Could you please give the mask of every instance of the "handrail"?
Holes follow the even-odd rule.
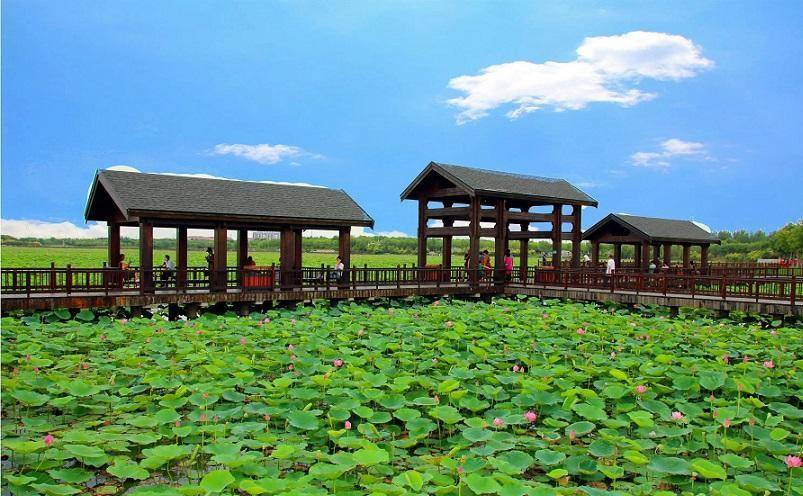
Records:
[[[69,266],[62,268],[0,268],[0,294],[30,297],[36,295],[66,295],[91,293],[112,294],[148,294],[162,292],[274,291],[415,288],[500,288],[506,284],[592,290],[681,295],[693,298],[706,297],[785,301],[796,304],[803,293],[803,278],[793,273],[790,277],[760,274],[751,276],[677,271],[654,273],[618,268],[612,275],[596,268],[549,268],[528,267],[525,271],[517,268],[511,273],[496,269],[479,269],[473,272],[462,266],[448,267],[433,266],[427,267],[351,267],[338,270],[330,266],[306,267],[285,271],[279,266],[238,268],[231,267],[218,271],[203,267],[169,270],[162,267],[147,269],[140,267],[120,268],[76,268]]]

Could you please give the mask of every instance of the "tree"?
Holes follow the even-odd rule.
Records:
[[[794,223],[789,223],[771,235],[771,245],[773,249],[783,256],[788,256],[797,257],[803,253],[803,219]]]

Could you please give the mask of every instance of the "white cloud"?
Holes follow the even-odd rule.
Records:
[[[322,158],[321,155],[308,152],[298,146],[278,144],[274,145],[268,144],[258,144],[254,145],[242,144],[229,144],[224,143],[215,145],[212,153],[216,155],[232,155],[256,162],[261,164],[270,165],[279,163],[289,159],[298,159],[303,157]]]
[[[577,50],[577,59],[567,62],[548,61],[541,63],[518,61],[489,66],[481,70],[479,75],[463,75],[449,80],[449,87],[465,94],[447,101],[462,111],[456,116],[459,124],[486,116],[493,109],[508,104],[515,107],[506,114],[511,120],[546,107],[559,111],[582,109],[591,103],[613,103],[628,107],[653,98],[657,95],[627,86],[646,78],[658,80],[678,80],[695,76],[698,72],[713,66],[713,62],[703,57],[699,48],[690,40],[681,36],[654,32],[634,31],[622,35],[593,37],[586,38]]]
[[[631,155],[630,159],[634,166],[665,170],[671,167],[671,158],[692,158],[705,160],[710,158],[707,150],[704,144],[699,142],[684,141],[673,137],[662,142],[658,151],[642,152],[637,152]]]

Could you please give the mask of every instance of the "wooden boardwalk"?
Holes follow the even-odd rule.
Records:
[[[705,308],[721,312],[738,311],[778,315],[803,315],[803,301],[798,297],[803,291],[803,280],[796,277],[769,277],[764,273],[752,277],[655,274],[625,271],[610,277],[593,268],[552,270],[536,269],[516,273],[507,279],[500,273],[487,278],[470,277],[464,268],[436,269],[398,268],[351,268],[344,274],[334,274],[328,269],[305,269],[296,272],[264,271],[255,275],[233,269],[214,278],[215,284],[200,276],[182,278],[183,287],[177,287],[175,280],[166,282],[165,287],[140,285],[141,280],[158,280],[161,274],[152,274],[146,279],[115,270],[75,269],[71,272],[48,269],[2,269],[2,312],[89,308],[142,308],[160,306],[176,307],[224,304],[245,307],[275,302],[310,301],[320,299],[332,300],[450,296],[463,297],[524,294],[530,296],[600,302],[610,301],[631,305],[661,305],[676,309],[680,307]],[[196,274],[202,273],[202,269],[194,269]]]

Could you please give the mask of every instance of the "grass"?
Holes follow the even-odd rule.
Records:
[[[88,268],[100,267],[107,258],[107,250],[102,248],[45,248],[12,246],[2,248],[2,266],[10,268],[49,267],[51,262],[55,262],[57,267],[64,267],[71,263],[73,267]],[[416,263],[416,255],[370,254],[352,254],[351,263],[358,266],[366,264],[370,267],[393,267],[404,264],[412,265]],[[304,253],[302,257],[304,266],[334,265],[336,253]],[[279,264],[279,252],[256,251],[250,253],[258,265]],[[205,266],[204,251],[189,251],[188,256],[188,266]],[[166,253],[175,261],[175,250],[154,250],[154,263],[158,265]],[[138,250],[122,250],[132,265],[137,265],[139,261]],[[236,265],[236,252],[228,251],[228,265]],[[440,256],[428,256],[428,263],[440,263]],[[453,263],[460,263],[458,255],[453,255]]]

